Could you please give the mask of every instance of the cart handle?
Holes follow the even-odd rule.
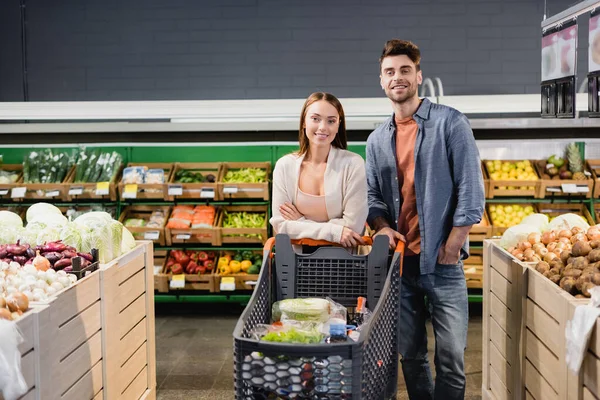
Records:
[[[333,245],[334,246],[340,246],[340,244],[322,240],[306,239],[299,239],[291,240],[291,243],[296,245],[319,246]],[[264,246],[263,250],[268,252],[272,254],[272,250],[275,244],[275,237],[269,237]],[[394,251],[396,253],[404,253],[405,243],[399,240]],[[372,237],[366,236],[362,238],[366,245],[372,245],[373,241]]]

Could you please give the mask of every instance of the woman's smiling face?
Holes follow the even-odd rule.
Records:
[[[310,105],[306,111],[306,116],[304,122],[306,135],[309,141],[312,145],[323,146],[329,146],[335,138],[339,128],[340,120],[339,114],[336,108],[331,104],[323,99]]]

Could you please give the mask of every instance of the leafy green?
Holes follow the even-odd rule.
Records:
[[[312,344],[316,343],[320,343],[324,336],[316,329],[309,331],[296,330],[298,329],[291,327],[289,329],[280,331],[273,331],[268,333],[262,337],[262,340],[271,342],[290,343]]]
[[[240,169],[233,169],[228,171],[223,179],[223,183],[262,183],[267,181],[267,174],[266,170],[258,168],[244,168]]]

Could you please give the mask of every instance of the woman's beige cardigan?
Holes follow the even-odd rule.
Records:
[[[308,238],[339,243],[344,225],[362,235],[368,213],[367,196],[367,186],[364,161],[359,155],[346,150],[339,149],[332,146],[328,158],[324,178],[324,186],[327,214],[329,218],[329,222],[322,223],[309,220],[303,217],[295,221],[284,220],[278,208],[285,202],[296,204],[300,167],[304,157],[293,154],[286,155],[277,161],[273,174],[272,218],[270,220],[275,232],[289,235],[291,239],[297,239]]]

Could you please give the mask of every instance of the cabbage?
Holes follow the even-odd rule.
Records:
[[[123,227],[122,233],[121,252],[124,253],[128,252],[136,246],[135,239],[129,230],[125,227]]]
[[[558,231],[565,230],[570,230],[574,227],[579,227],[587,231],[590,227],[588,223],[580,216],[572,213],[568,213],[559,216],[552,220],[548,226],[548,230],[554,230]]]
[[[38,220],[43,220],[44,216],[55,214],[62,215],[61,211],[55,206],[51,204],[41,202],[43,203],[37,203],[29,207],[26,213],[26,221],[31,222]]]
[[[74,247],[80,251],[81,247],[82,237],[82,232],[84,228],[73,223],[69,223],[61,229],[60,234],[60,239],[66,245]]]
[[[48,226],[40,231],[39,232],[36,238],[35,245],[42,245],[48,242],[52,242],[60,239],[60,228],[52,227]]]
[[[86,226],[90,228],[100,227],[110,223],[113,220],[109,213],[97,211],[94,211],[81,215],[74,220],[75,223]]]
[[[61,215],[55,214],[50,214],[42,215],[38,214],[33,217],[33,220],[28,220],[28,224],[35,223],[42,223],[48,226],[56,227],[60,229],[68,223],[68,219],[64,215],[60,214]]]
[[[17,227],[0,226],[0,244],[13,244],[18,241],[25,228],[16,226]]]
[[[549,223],[549,219],[547,215],[539,213],[535,213],[528,216],[523,219],[519,224],[524,224],[537,227],[540,232],[545,231]]]
[[[1,211],[0,212],[0,227],[23,227],[23,222],[20,216],[19,215],[15,213],[10,211],[3,210]]]
[[[526,241],[529,234],[532,233],[542,233],[536,226],[524,224],[519,224],[512,227],[508,228],[502,236],[499,245],[505,249],[516,246],[520,242]]]

